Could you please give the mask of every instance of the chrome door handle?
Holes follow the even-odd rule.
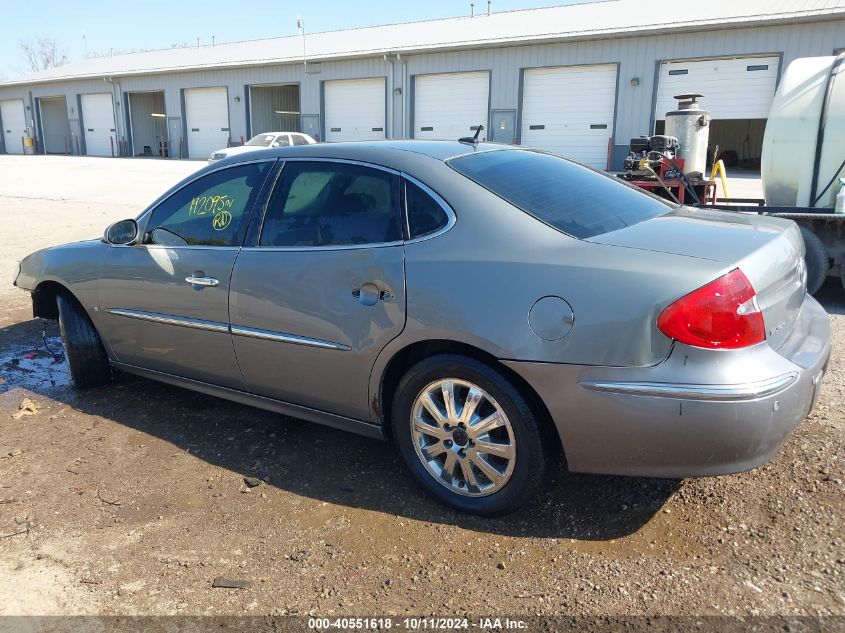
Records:
[[[353,290],[352,294],[362,305],[369,306],[375,305],[379,301],[388,301],[393,299],[393,295],[390,291],[381,289],[375,284],[371,282],[367,282],[360,287]]]
[[[185,281],[191,284],[196,286],[209,287],[214,287],[219,285],[219,280],[215,278],[206,276],[190,276],[185,278]]]

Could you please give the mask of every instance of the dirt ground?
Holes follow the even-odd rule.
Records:
[[[10,286],[15,261],[38,247],[99,235],[109,221],[134,215],[166,187],[202,165],[191,162],[0,156],[0,614],[132,614],[501,615],[845,615],[845,463],[842,458],[845,415],[845,295],[837,283],[829,282],[820,298],[833,319],[834,352],[818,409],[792,435],[779,455],[766,467],[735,476],[682,481],[559,474],[552,489],[523,512],[497,521],[464,516],[434,504],[415,487],[389,445],[125,375],[110,387],[79,393],[69,386],[54,323],[43,338],[41,323],[32,320],[28,296]],[[212,580],[221,577],[251,581],[246,589],[212,588]],[[261,484],[248,488],[243,478],[258,477]]]

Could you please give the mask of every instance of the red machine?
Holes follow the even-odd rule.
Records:
[[[689,177],[684,174],[685,162],[683,158],[677,158],[678,140],[674,137],[657,135],[650,137],[646,136],[632,139],[629,147],[630,152],[624,163],[625,171],[616,175],[633,185],[683,204],[716,203],[716,181]]]

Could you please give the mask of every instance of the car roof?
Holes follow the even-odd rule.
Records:
[[[247,155],[240,154],[226,160],[227,164],[245,161],[253,161],[260,158],[291,158],[298,157],[343,159],[377,163],[390,166],[392,156],[396,160],[400,151],[406,159],[408,153],[417,155],[421,157],[443,161],[459,156],[486,151],[519,149],[510,145],[482,142],[476,145],[454,141],[387,140],[385,141],[369,141],[326,143],[288,147],[270,148],[251,152]]]

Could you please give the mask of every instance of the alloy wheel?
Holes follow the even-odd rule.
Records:
[[[500,490],[507,482],[513,471],[516,458],[516,446],[512,426],[503,409],[489,393],[479,386],[470,382],[453,378],[444,378],[429,384],[417,395],[412,408],[410,424],[416,454],[427,471],[442,485],[454,493],[466,496],[487,496]]]

